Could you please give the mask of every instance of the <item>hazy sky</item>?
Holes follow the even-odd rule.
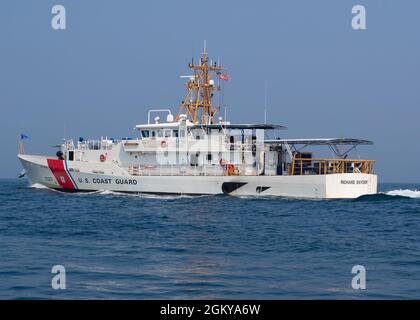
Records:
[[[378,159],[377,168],[380,182],[420,182],[419,124],[420,120],[420,1],[365,0],[209,1],[150,1],[58,0],[54,1],[32,0],[1,0],[0,5],[0,134],[1,149],[0,177],[15,177],[21,168],[17,158],[16,138],[22,131],[32,137],[26,143],[27,153],[56,153],[51,146],[61,142],[64,125],[68,136],[97,138],[103,135],[119,138],[133,134],[133,126],[146,121],[148,106],[170,107],[176,112],[184,94],[183,82],[178,76],[188,73],[186,66],[192,54],[201,52],[203,40],[207,39],[207,49],[214,59],[220,56],[222,64],[228,68],[232,79],[226,86],[225,101],[228,106],[228,117],[231,122],[263,122],[264,82],[268,80],[268,122],[284,124],[290,129],[284,132],[284,137],[354,137],[374,140],[375,145],[358,149],[362,157]],[[352,7],[357,4],[365,5],[367,12],[367,30],[356,31],[351,28]],[[51,29],[51,8],[56,4],[64,5],[67,12],[67,30]]]

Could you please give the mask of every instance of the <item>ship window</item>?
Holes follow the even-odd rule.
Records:
[[[171,131],[173,131],[169,129],[165,129],[164,134],[164,135],[166,138],[171,137]]]
[[[163,131],[161,130],[157,130],[157,136],[159,137],[163,137]]]
[[[69,151],[68,155],[68,159],[69,161],[73,161],[74,159],[74,152],[73,151]]]
[[[152,137],[155,137],[156,134],[155,131],[152,131]]]
[[[179,133],[178,135],[178,130],[173,130],[173,137],[178,137]]]
[[[210,161],[212,160],[212,154],[208,153],[210,154],[207,154],[207,160]]]
[[[143,138],[148,138],[150,133],[149,130],[142,130],[141,133]]]

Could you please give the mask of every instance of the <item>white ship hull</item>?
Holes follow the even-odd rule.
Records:
[[[356,198],[360,196],[377,193],[377,178],[376,174],[350,173],[320,175],[274,176],[226,176],[222,175],[216,176],[188,175],[184,176],[158,175],[149,175],[134,176],[113,163],[95,163],[60,160],[44,156],[24,155],[18,155],[31,183],[38,183],[54,189],[73,192],[82,191],[107,190],[121,192],[200,195],[207,194],[214,195],[223,193],[232,195],[245,196],[275,196],[324,199]]]

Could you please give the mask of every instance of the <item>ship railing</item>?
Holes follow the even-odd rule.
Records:
[[[65,150],[73,150],[75,149],[73,140],[71,139],[67,140],[65,140],[64,145]]]
[[[175,146],[179,143],[179,139],[171,138],[154,138],[150,139],[145,139],[138,141],[136,141],[136,143],[140,143],[143,147],[148,148],[155,148],[160,147],[163,141],[167,144]],[[228,150],[243,150],[241,149],[251,150],[255,147],[256,143],[246,142],[237,141],[232,143],[228,142],[224,143],[224,144]],[[193,139],[195,140],[188,140],[188,143],[192,144],[199,141],[201,141],[197,139]]]
[[[256,149],[256,143],[244,142],[243,144],[241,141],[237,141],[237,142],[230,143],[230,142],[225,143],[225,147],[227,150],[234,151],[255,151]]]
[[[339,159],[317,158],[294,158],[288,167],[288,175],[321,175],[330,174],[349,173],[353,173],[374,174],[374,165],[376,161],[374,160],[346,159]]]
[[[214,176],[235,175],[239,174],[239,170],[245,174],[243,175],[256,175],[255,169],[251,165],[248,171],[241,171],[245,169],[239,166],[235,166],[235,171],[228,173],[225,167],[218,165],[195,166],[185,165],[132,165],[127,168],[128,174],[136,176]]]
[[[67,150],[78,150],[82,151],[89,150],[111,150],[113,146],[113,142],[110,140],[92,140],[78,141],[76,145],[74,143],[71,139],[65,142],[66,151]]]
[[[152,140],[144,141],[136,141],[135,143],[131,142],[132,146],[128,146],[129,142],[124,144],[125,151],[135,151],[139,150],[144,151],[153,151],[151,152],[178,150],[176,149],[181,147],[176,140],[171,140],[161,139],[156,140]],[[242,143],[241,142],[237,143],[227,143],[223,145],[224,150],[240,152],[241,151],[255,151],[256,149],[255,144]],[[195,145],[190,140],[187,145],[191,147]],[[217,146],[212,148],[217,150]]]

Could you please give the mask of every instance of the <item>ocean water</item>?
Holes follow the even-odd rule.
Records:
[[[131,195],[103,192],[84,194],[70,194],[57,192],[37,186],[29,187],[26,180],[0,180],[0,299],[7,299],[214,299],[218,298],[239,299],[392,299],[420,298],[420,185],[384,184],[379,185],[380,194],[352,200],[301,200],[281,198],[241,198],[226,196],[173,196]],[[54,290],[51,286],[53,265],[63,265],[66,270],[66,290]],[[351,285],[353,265],[363,265],[366,270],[366,290],[354,290]]]

